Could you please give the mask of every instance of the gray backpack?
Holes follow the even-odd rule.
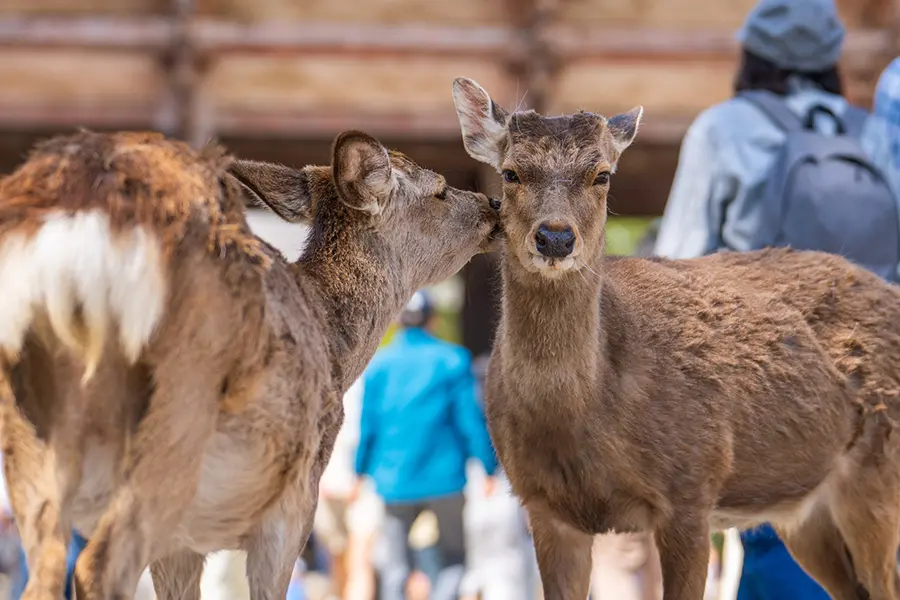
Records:
[[[763,91],[741,92],[740,96],[752,103],[786,133],[786,139],[765,182],[756,193],[748,197],[746,206],[738,207],[736,218],[750,220],[739,228],[751,231],[749,250],[772,246],[790,246],[797,249],[817,250],[841,255],[891,281],[896,281],[900,255],[900,219],[896,200],[886,178],[865,154],[859,140],[867,112],[850,106],[842,120],[824,105],[814,106],[802,120],[776,95]],[[817,113],[829,115],[835,121],[836,133],[833,137],[819,132],[812,126]]]

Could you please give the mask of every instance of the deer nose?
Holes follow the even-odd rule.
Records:
[[[552,226],[545,223],[540,225],[534,236],[536,247],[539,253],[544,256],[550,258],[564,258],[570,255],[574,248],[576,236],[571,227],[567,226]]]

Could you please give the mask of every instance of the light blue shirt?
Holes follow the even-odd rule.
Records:
[[[900,56],[891,62],[881,75],[875,89],[873,113],[864,130],[862,140],[863,146],[875,163],[888,177],[896,195],[900,198]]]
[[[703,255],[715,249],[719,224],[710,223],[714,215],[721,215],[726,206],[737,206],[743,202],[735,202],[760,184],[773,166],[778,150],[786,141],[785,133],[755,106],[745,99],[733,98],[703,111],[690,126],[683,140],[675,177],[665,209],[654,251],[657,255],[673,258],[691,258]],[[798,115],[803,115],[814,105],[823,104],[838,116],[843,115],[847,107],[847,101],[840,96],[824,92],[801,79],[794,79],[786,101],[788,107]],[[834,123],[825,117],[816,121],[815,126],[824,133],[833,133]],[[869,117],[863,129],[872,127]]]

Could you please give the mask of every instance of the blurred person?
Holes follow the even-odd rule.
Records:
[[[460,589],[461,600],[517,600],[534,598],[536,590],[536,562],[524,509],[513,494],[508,480],[500,469],[495,475],[495,489],[491,495],[485,494],[483,486],[472,486],[467,491],[466,508],[464,514],[468,568]],[[478,475],[473,474],[472,481],[478,481]]]
[[[658,554],[650,533],[640,532],[636,533],[608,534],[595,536],[592,551],[593,564],[591,580],[591,600],[615,599],[620,600],[662,600],[662,580]]]
[[[368,482],[357,482],[351,506],[348,510],[348,543],[346,555],[347,573],[347,582],[343,600],[374,600],[376,596],[375,564],[379,563],[375,546],[379,536],[384,515],[384,506],[382,501]]]
[[[246,576],[247,555],[245,551],[231,550],[220,550],[207,555],[200,581],[200,589],[202,600],[250,600],[250,591]]]
[[[349,577],[347,555],[350,532],[349,528],[350,522],[349,514],[356,490],[355,455],[359,437],[359,428],[362,392],[362,382],[358,379],[347,391],[343,397],[344,411],[344,420],[336,438],[330,459],[320,479],[319,486],[319,500],[314,522],[313,530],[329,554],[334,595],[340,598],[345,597]]]
[[[433,306],[428,294],[419,290],[401,313],[400,329],[390,343],[377,352],[363,375],[363,398],[359,445],[356,458],[356,474],[371,478],[385,505],[381,535],[382,563],[379,567],[381,600],[402,600],[410,571],[409,533],[414,521],[426,510],[433,512],[437,521],[441,571],[431,587],[431,598],[437,600],[456,599],[466,563],[463,527],[464,489],[466,482],[466,462],[470,457],[480,460],[488,476],[486,486],[490,489],[497,462],[487,430],[471,368],[471,358],[465,349],[437,338],[431,333]]]
[[[775,237],[784,223],[765,219],[771,202],[784,202],[789,193],[806,193],[821,183],[811,179],[812,185],[782,188],[779,196],[769,186],[784,173],[787,142],[794,139],[799,126],[825,148],[833,149],[835,134],[846,132],[839,142],[852,150],[861,149],[857,158],[871,166],[879,161],[867,153],[863,135],[871,120],[861,109],[851,107],[844,98],[837,66],[845,31],[832,0],[761,0],[749,14],[737,36],[742,48],[741,59],[734,86],[735,97],[702,112],[690,126],[682,143],[676,174],[660,227],[654,253],[671,258],[693,258],[722,249],[745,250],[772,244],[758,242]],[[795,563],[771,526],[765,525],[740,534],[744,548],[743,567],[738,590],[738,600],[757,600],[787,598],[799,600],[828,599],[826,592]],[[895,199],[878,170],[865,168],[868,177],[836,181],[835,189],[859,189],[873,193],[852,207],[857,213],[878,206],[888,211],[891,218],[869,220],[888,229],[885,240],[899,229]],[[860,161],[826,175],[859,175]],[[896,276],[897,262],[892,259],[882,266],[885,276]],[[841,213],[846,201],[829,215],[821,214],[815,223]],[[896,251],[887,244],[877,250]],[[874,247],[864,239],[861,247]]]
[[[843,96],[838,64],[845,31],[832,0],[761,0],[748,16],[737,36],[742,49],[740,66],[734,83],[735,97],[704,110],[690,126],[682,143],[678,164],[656,245],[656,254],[672,258],[690,258],[724,249],[742,251],[775,245],[840,253],[889,280],[896,280],[900,253],[900,217],[890,184],[878,165],[882,157],[869,155],[863,135],[873,117],[861,109],[850,105]]]
[[[863,143],[868,152],[877,161],[879,166],[888,176],[895,194],[900,202],[900,57],[897,57],[887,66],[880,76],[875,88],[872,119],[867,123],[863,136]]]
[[[514,600],[535,598],[536,588],[537,565],[525,511],[518,499],[514,496],[508,479],[500,467],[495,473],[493,490],[486,489],[483,480],[486,475],[476,464],[470,464],[467,468],[469,473],[464,514],[464,525],[466,536],[467,570],[459,592],[462,600]],[[490,355],[481,355],[473,360],[472,370],[479,387],[483,389]]]

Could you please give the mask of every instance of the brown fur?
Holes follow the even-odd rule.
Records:
[[[122,132],[101,136],[85,131],[77,134],[52,138],[36,145],[25,164],[0,182],[0,236],[12,229],[22,228],[33,231],[47,214],[63,210],[71,213],[99,208],[109,214],[111,226],[117,231],[137,223],[149,225],[167,242],[166,248],[184,237],[189,222],[209,231],[209,250],[214,253],[238,250],[255,261],[267,265],[268,257],[261,251],[259,242],[249,231],[243,217],[244,204],[235,200],[235,194],[221,195],[218,181],[234,161],[219,147],[211,146],[198,156],[187,144],[172,141],[164,144],[162,134],[142,132]]]
[[[35,312],[19,354],[6,362],[1,380],[4,466],[31,573],[26,598],[48,600],[61,596],[66,542],[73,525],[91,540],[75,566],[78,597],[104,599],[132,597],[141,571],[149,564],[159,599],[199,598],[199,579],[205,553],[224,548],[246,549],[252,597],[283,600],[294,562],[309,534],[317,497],[317,485],[343,417],[341,395],[363,369],[392,319],[417,288],[452,275],[474,254],[486,249],[497,218],[483,195],[446,188],[443,178],[384,148],[368,135],[350,132],[336,138],[334,167],[308,167],[298,172],[276,165],[234,163],[230,173],[179,143],[141,134],[80,134],[77,149],[63,139],[44,144],[4,185],[0,203],[0,250],[27,225],[34,236],[54,211],[98,210],[110,215],[117,237],[144,226],[169,249],[164,267],[167,293],[164,314],[136,361],[127,360],[113,335],[106,336],[103,357],[91,381],[79,386],[83,357],[61,343],[42,309]],[[283,216],[312,221],[313,229],[304,255],[293,265],[248,232],[242,209],[247,193]],[[52,188],[34,174],[51,172],[54,158],[61,166]],[[124,193],[111,182],[128,182],[140,193]]]
[[[456,80],[454,92],[466,146],[472,156],[518,175],[518,182],[505,184],[501,218],[507,237],[502,263],[504,289],[503,314],[488,375],[486,409],[492,437],[514,488],[529,511],[546,599],[582,600],[588,593],[591,535],[611,531],[653,531],[660,551],[666,600],[701,600],[706,576],[710,529],[772,522],[800,564],[838,600],[896,600],[900,591],[896,563],[900,518],[900,436],[891,435],[900,412],[900,290],[840,258],[822,253],[771,250],[742,254],[721,254],[689,261],[603,257],[608,182],[595,173],[611,170],[637,131],[639,110],[609,119],[587,113],[549,119],[533,113],[506,115],[474,81]],[[533,234],[542,221],[569,226],[578,234],[570,260],[539,258]]]

